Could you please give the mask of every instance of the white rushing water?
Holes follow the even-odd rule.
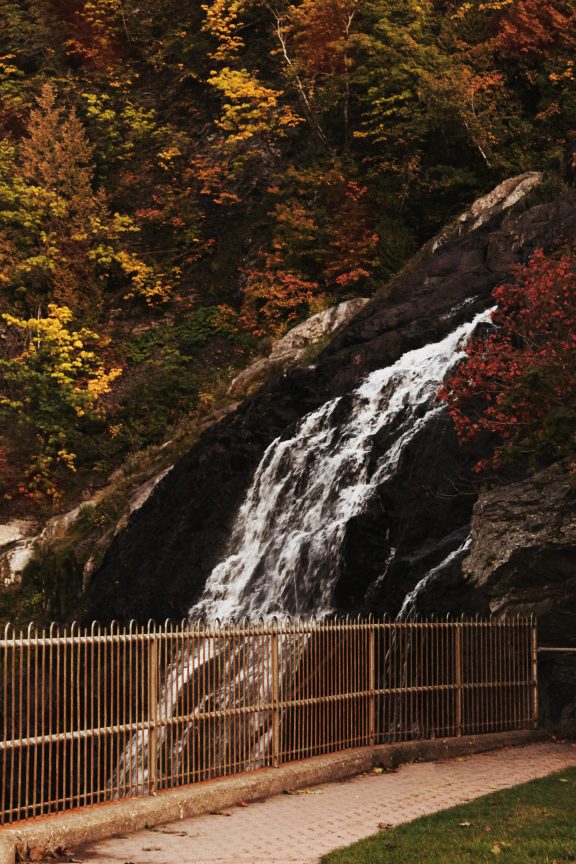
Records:
[[[212,570],[199,603],[189,612],[192,620],[267,617],[285,614],[329,614],[333,608],[333,589],[340,570],[342,545],[348,520],[359,514],[380,483],[393,475],[410,440],[444,408],[437,396],[439,387],[464,354],[464,347],[477,325],[490,320],[490,311],[485,311],[438,342],[404,354],[394,365],[371,373],[349,397],[331,400],[302,420],[288,439],[278,438],[266,450],[233,527],[224,560]],[[177,713],[180,696],[204,667],[216,657],[215,643],[207,638],[170,668],[156,712],[159,719],[166,721]],[[117,777],[130,787],[147,782],[150,751],[147,730],[132,738],[120,761]],[[233,652],[231,657],[220,658],[220,673],[227,682],[243,679],[264,705],[268,701],[267,682],[257,675],[263,657],[257,654],[246,667]],[[249,717],[244,735],[253,742],[253,768],[265,763],[269,730],[257,727]],[[426,576],[406,599],[402,613],[407,615],[419,591],[454,559],[461,547]],[[215,682],[212,698],[222,708],[231,694]],[[179,767],[184,740],[174,742],[170,763]],[[384,435],[389,447],[379,445],[380,459],[373,459],[374,436]],[[292,649],[286,643],[281,650],[286,662]],[[197,717],[206,706],[198,703],[191,717]],[[160,745],[165,744],[167,722],[160,736]],[[395,555],[391,549],[388,564]]]
[[[440,341],[404,354],[397,362],[368,376],[350,397],[331,400],[299,422],[290,439],[277,438],[266,451],[233,527],[224,560],[213,569],[199,603],[191,610],[191,616],[209,619],[289,613],[322,615],[332,611],[334,585],[339,573],[343,538],[349,520],[360,512],[376,487],[393,474],[409,441],[443,408],[436,395],[444,379],[464,355],[463,349],[477,325],[490,320],[490,311],[484,311]],[[384,455],[374,464],[372,446],[375,435],[389,436],[390,444]]]
[[[417,601],[420,596],[426,593],[433,584],[441,579],[443,575],[453,564],[457,559],[462,559],[470,548],[472,543],[472,538],[469,534],[462,544],[456,549],[450,552],[442,562],[433,568],[420,580],[412,591],[406,595],[405,599],[398,615],[399,619],[405,617],[413,613],[416,608]]]

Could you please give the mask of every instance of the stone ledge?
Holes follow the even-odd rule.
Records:
[[[379,745],[361,748],[327,756],[316,757],[284,766],[201,783],[163,792],[153,797],[102,804],[22,823],[17,827],[0,829],[0,864],[14,864],[16,858],[25,859],[30,851],[47,853],[60,848],[73,848],[121,834],[132,833],[153,826],[232,807],[243,801],[253,801],[317,784],[343,780],[378,767],[390,769],[409,762],[432,761],[484,752],[500,748],[523,745],[546,739],[548,734],[540,730],[521,730],[510,732]]]

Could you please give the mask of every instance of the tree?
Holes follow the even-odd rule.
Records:
[[[576,255],[566,254],[555,260],[538,251],[529,263],[516,269],[513,281],[496,289],[492,294],[498,305],[492,316],[495,329],[484,339],[475,337],[466,348],[467,357],[441,391],[441,396],[446,401],[460,441],[466,443],[488,433],[492,442],[492,456],[477,463],[476,470],[499,467],[507,461],[516,458],[548,462],[561,458],[576,459]]]
[[[24,481],[18,491],[37,499],[58,497],[60,474],[76,471],[76,455],[71,448],[71,440],[78,434],[78,425],[82,418],[94,417],[100,410],[99,403],[121,371],[118,367],[107,369],[99,355],[101,340],[97,333],[85,328],[76,330],[71,327],[73,316],[70,309],[50,304],[47,316],[23,319],[7,313],[1,315],[5,325],[5,338],[11,349],[9,359],[0,360],[0,414],[8,423],[13,436],[14,426],[28,450]]]
[[[236,70],[225,66],[221,71],[211,75],[208,82],[213,87],[222,95],[222,113],[216,125],[227,133],[227,140],[232,144],[249,141],[256,137],[271,138],[284,135],[286,130],[298,126],[302,119],[288,106],[281,104],[282,92],[263,85],[254,74],[245,69]]]
[[[0,264],[2,268],[1,282],[5,293],[26,313],[32,314],[47,301],[71,308],[77,316],[97,321],[103,302],[106,289],[114,287],[122,296],[141,298],[150,305],[170,299],[175,284],[152,265],[144,262],[128,244],[128,238],[140,232],[133,218],[110,212],[103,189],[94,191],[95,177],[93,151],[75,108],[67,112],[58,106],[55,88],[48,83],[43,88],[29,119],[27,133],[18,146],[4,145],[0,150]]]

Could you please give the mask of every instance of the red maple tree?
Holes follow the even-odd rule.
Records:
[[[506,460],[523,457],[544,461],[576,457],[576,256],[568,253],[557,259],[548,257],[539,249],[528,264],[516,268],[512,282],[496,289],[493,294],[498,305],[492,316],[494,329],[486,338],[473,338],[466,349],[467,357],[441,390],[439,395],[447,402],[460,442],[467,443],[484,433],[492,433],[494,444],[491,456],[477,463],[474,470],[497,469]]]

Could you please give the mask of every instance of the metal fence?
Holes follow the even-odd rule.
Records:
[[[1,783],[0,823],[8,823],[106,801],[153,794],[160,790],[371,744],[527,728],[537,723],[536,632],[533,619],[518,618],[502,620],[375,621],[371,619],[237,623],[128,626],[34,629],[16,632],[8,625],[0,642]]]

